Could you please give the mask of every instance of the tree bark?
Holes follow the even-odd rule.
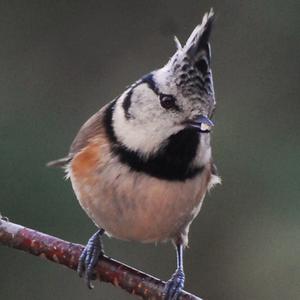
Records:
[[[65,266],[73,270],[77,270],[78,260],[80,255],[84,248],[82,245],[71,243],[43,233],[13,223],[0,216],[0,244],[27,252],[31,254]],[[106,256],[100,259],[96,269],[96,274],[98,280],[110,283],[117,287],[121,288],[131,294],[144,299],[155,299],[162,300],[165,282],[151,276],[121,263]],[[201,300],[200,298],[182,290],[178,300]]]

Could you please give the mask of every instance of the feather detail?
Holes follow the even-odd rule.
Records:
[[[185,52],[192,56],[196,55],[200,50],[208,44],[211,31],[214,19],[214,13],[212,8],[210,12],[206,13],[202,19],[202,23],[197,26],[196,27],[188,39],[183,49],[184,51]]]
[[[66,157],[52,161],[49,162],[45,165],[48,167],[54,167],[61,168],[65,168],[72,159],[72,157],[68,156]]]
[[[177,36],[174,36],[174,40],[177,48],[177,50],[182,50],[182,46]]]

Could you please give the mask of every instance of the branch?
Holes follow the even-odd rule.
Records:
[[[78,260],[80,255],[84,247],[78,244],[74,244],[43,233],[13,223],[0,216],[0,244],[27,252],[31,254],[65,266],[73,270],[77,270]],[[123,289],[129,293],[137,296],[143,299],[153,299],[162,300],[165,283],[158,279],[121,263],[106,256],[104,256],[99,262],[96,268],[97,279],[102,281],[111,283],[115,286]],[[183,290],[177,300],[201,300],[201,299],[184,291]]]

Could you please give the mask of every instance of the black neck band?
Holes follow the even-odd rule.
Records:
[[[196,130],[190,129],[185,129],[174,135],[170,136],[166,145],[155,154],[145,159],[136,151],[131,150],[117,140],[112,124],[112,116],[116,101],[116,100],[109,105],[105,114],[104,123],[108,137],[112,145],[112,152],[119,157],[120,161],[129,166],[133,171],[142,172],[151,176],[162,179],[172,181],[184,181],[194,177],[202,172],[204,168],[202,167],[191,167],[191,163],[195,158],[199,143],[199,135]]]

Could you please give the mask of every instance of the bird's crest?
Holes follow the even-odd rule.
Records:
[[[175,37],[175,42],[177,47],[177,51],[171,58],[164,69],[170,76],[170,80],[175,80],[176,87],[180,88],[185,96],[189,96],[193,95],[202,99],[211,104],[214,104],[214,92],[211,68],[211,54],[209,40],[214,18],[214,13],[212,9],[207,13],[203,17],[202,23],[197,26],[193,31],[183,47],[177,37]]]

